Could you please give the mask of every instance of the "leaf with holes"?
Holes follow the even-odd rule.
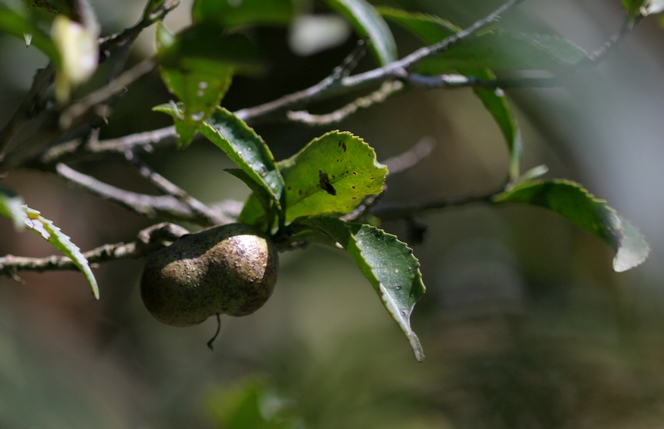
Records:
[[[360,138],[346,132],[333,131],[313,140],[298,153],[291,158],[279,162],[279,167],[285,183],[286,207],[286,222],[290,223],[298,217],[328,214],[346,214],[356,208],[366,196],[378,194],[382,191],[387,173],[387,168],[377,162],[374,150]],[[260,224],[265,216],[259,205],[252,201],[252,195],[240,216],[239,221],[254,224]]]
[[[424,354],[418,338],[411,328],[410,318],[416,302],[425,291],[419,267],[419,262],[405,243],[398,240],[395,236],[369,225],[347,223],[331,217],[312,217],[301,221],[301,224],[320,231],[345,248],[366,277],[370,281],[385,307],[406,336],[417,360],[424,361]]]
[[[364,0],[327,0],[328,5],[343,14],[351,23],[358,34],[362,37],[368,37],[371,41],[370,48],[379,65],[385,65],[396,60],[397,56],[396,44],[392,33],[387,24],[373,6]]]
[[[53,224],[53,222],[41,216],[40,212],[24,206],[26,211],[27,217],[25,221],[25,227],[43,238],[73,261],[76,266],[80,269],[88,281],[92,289],[93,294],[96,299],[99,299],[99,292],[97,282],[90,268],[87,260],[76,245],[72,243],[67,235],[63,234],[61,230]]]
[[[27,217],[23,203],[24,205],[23,199],[11,189],[0,187],[0,214],[10,219],[14,222],[15,228],[20,231],[24,228],[25,221]]]
[[[604,241],[617,252],[613,262],[614,271],[621,272],[640,265],[648,257],[649,247],[645,240],[635,227],[621,217],[602,200],[597,199],[585,189],[576,183],[564,180],[553,181],[534,181],[522,183],[516,186],[512,190],[504,192],[493,198],[496,203],[523,203],[538,206],[552,211],[558,214]]]
[[[222,28],[208,25],[202,25],[191,27],[176,35],[171,34],[162,23],[158,23],[157,34],[158,60],[161,66],[162,79],[170,91],[180,99],[183,105],[182,112],[174,116],[178,147],[184,149],[189,145],[204,121],[212,115],[231,85],[232,77],[237,72],[255,74],[261,72],[261,62],[256,50],[246,37],[238,34],[225,35]]]

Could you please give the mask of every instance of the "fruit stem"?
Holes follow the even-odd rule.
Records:
[[[221,326],[220,313],[216,313],[217,321],[217,327],[216,331],[214,335],[207,343],[207,347],[212,351],[213,351],[213,343],[219,335]]]

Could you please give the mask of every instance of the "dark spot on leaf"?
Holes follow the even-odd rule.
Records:
[[[355,171],[353,171],[352,174],[356,176],[359,174]]]
[[[292,189],[291,185],[290,187],[289,185],[287,188],[288,191],[291,191]]]
[[[336,194],[336,191],[334,187],[333,187],[327,174],[319,170],[319,182],[321,189],[322,189],[329,194],[333,196],[337,195]]]
[[[345,152],[347,149],[346,144],[345,146],[345,142],[342,142],[342,146],[341,146],[343,151]]]
[[[298,189],[298,195],[302,195],[302,189]]]
[[[352,189],[356,189],[356,186],[351,186]]]

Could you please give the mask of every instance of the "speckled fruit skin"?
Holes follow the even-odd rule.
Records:
[[[203,322],[209,317],[218,313],[234,316],[243,316],[253,313],[263,305],[271,295],[277,279],[278,263],[278,253],[270,239],[249,225],[236,223],[217,227],[197,233],[184,236],[171,245],[153,254],[148,258],[141,281],[141,297],[148,311],[159,321],[174,326],[192,326]]]

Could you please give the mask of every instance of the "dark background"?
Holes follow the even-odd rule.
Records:
[[[412,323],[422,342],[428,359],[418,365],[404,338],[363,275],[341,251],[315,246],[281,255],[279,280],[272,299],[258,312],[246,318],[224,318],[213,354],[204,345],[216,329],[213,319],[193,328],[172,328],[155,321],[142,306],[137,288],[143,260],[108,263],[96,269],[102,300],[94,301],[80,272],[22,273],[26,285],[0,278],[0,426],[4,428],[216,428],[226,392],[257,379],[265,387],[263,411],[288,407],[300,428],[654,428],[664,422],[664,298],[661,286],[664,275],[662,219],[664,66],[664,30],[650,17],[592,74],[580,76],[564,88],[508,91],[524,135],[524,170],[544,163],[551,169],[547,177],[578,180],[640,228],[653,247],[645,265],[623,274],[612,273],[609,247],[548,211],[525,207],[492,208],[480,205],[452,209],[420,218],[429,227],[423,244],[414,246],[428,290],[416,308]],[[410,91],[328,129],[279,124],[256,126],[278,159],[290,156],[314,137],[335,128],[354,132],[374,147],[380,160],[402,153],[425,136],[438,142],[433,154],[412,170],[389,178],[386,203],[409,202],[486,192],[500,185],[507,172],[507,148],[496,126],[470,90]],[[65,184],[57,176],[18,170],[1,181],[57,225],[85,250],[107,243],[133,240],[138,231],[152,223]],[[288,31],[269,27],[251,34],[269,59],[270,73],[262,80],[237,77],[223,105],[232,110],[252,106],[318,82],[354,47],[354,35],[333,49],[307,57],[296,57],[287,46]],[[620,0],[560,1],[528,0],[500,24],[542,32],[556,31],[591,52],[622,25]],[[207,203],[227,199],[243,200],[250,192],[240,181],[222,171],[232,163],[214,146],[200,140],[185,152],[163,149],[147,159],[161,173]],[[170,118],[149,109],[171,98],[155,73],[138,81],[114,107],[102,139],[168,126]],[[20,40],[0,34],[0,124],[4,124],[25,94],[35,69],[45,64],[45,58]],[[380,3],[436,13],[464,26],[494,9],[500,1],[405,1]],[[119,160],[73,165],[79,170],[127,189],[154,192],[131,168]],[[31,233],[17,234],[8,221],[1,223],[0,253],[44,257],[55,251]],[[105,34],[135,23],[142,5],[132,1],[96,2]],[[189,14],[187,1],[165,21],[173,31],[186,26]],[[132,63],[152,52],[153,36],[147,31],[133,50]],[[418,47],[413,38],[394,28],[401,56]],[[405,239],[405,224],[394,222],[382,226]],[[338,100],[311,108],[316,112],[327,112],[349,100]],[[358,70],[375,67],[368,57]]]

